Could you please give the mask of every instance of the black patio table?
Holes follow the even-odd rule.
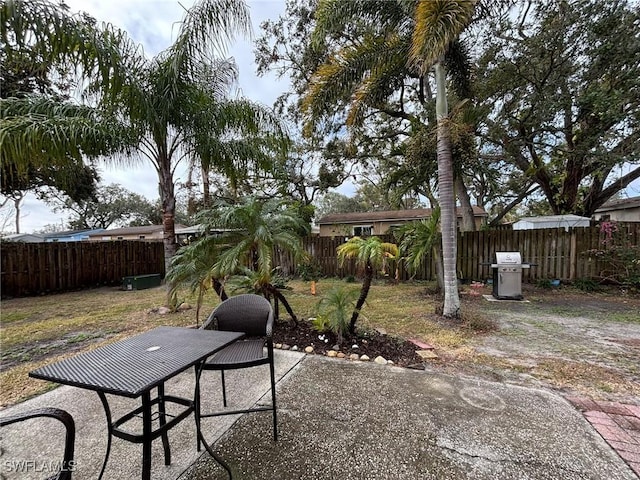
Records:
[[[228,468],[209,446],[202,436],[196,403],[199,397],[199,378],[201,364],[208,357],[242,337],[244,333],[169,327],[159,327],[149,331],[37,369],[29,373],[31,377],[92,390],[98,393],[107,417],[108,439],[106,454],[99,478],[103,476],[108,460],[113,436],[135,443],[143,443],[142,480],[151,480],[151,444],[158,436],[162,438],[166,466],[171,463],[171,458],[167,432],[194,411],[197,434],[210,454],[230,473]],[[192,366],[196,368],[196,382],[193,400],[164,394],[164,383]],[[142,405],[113,422],[106,394],[134,398],[141,397]],[[119,429],[122,425],[142,413],[142,434],[135,434]],[[165,403],[174,403],[185,407],[180,413],[167,421]],[[152,429],[152,408],[156,404],[159,428]],[[157,396],[151,399],[151,391],[157,387]]]

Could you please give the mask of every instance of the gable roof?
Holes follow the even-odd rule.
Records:
[[[318,225],[325,224],[335,224],[361,222],[386,221],[407,221],[420,220],[432,216],[432,209],[428,208],[414,209],[383,211],[359,212],[330,214],[323,217],[316,222]],[[484,217],[488,216],[487,212],[482,208],[478,206],[473,206],[474,217]],[[457,206],[457,216],[462,217],[462,209]]]
[[[620,210],[640,207],[640,196],[635,196],[637,197],[632,197],[623,199],[619,199],[611,200],[607,202],[595,211],[597,213],[615,210]]]
[[[44,239],[52,239],[67,238],[81,236],[87,236],[105,231],[101,228],[96,229],[71,230],[55,232],[44,234]]]

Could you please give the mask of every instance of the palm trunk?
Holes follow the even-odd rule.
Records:
[[[436,103],[437,125],[437,151],[439,200],[441,212],[442,248],[443,261],[444,295],[443,316],[450,318],[460,318],[460,301],[457,284],[456,265],[456,251],[457,233],[452,155],[450,139],[449,123],[446,96],[446,83],[445,70],[441,64],[437,61],[435,69],[437,88]]]
[[[168,157],[158,158],[159,174],[159,190],[162,209],[165,275],[168,270],[172,259],[176,252],[175,231],[175,206],[176,202],[175,198],[173,177],[171,169],[171,161]],[[167,306],[170,308],[175,307],[175,295],[171,294],[174,284],[166,283],[167,295]]]
[[[210,185],[209,176],[209,170],[202,165],[201,171],[203,186],[203,206],[206,208],[210,207],[211,203]]]
[[[355,334],[355,329],[356,323],[358,319],[360,310],[361,310],[365,302],[369,292],[373,277],[373,269],[371,263],[367,262],[365,269],[365,275],[360,295],[356,303],[355,308],[350,321],[349,327],[349,331],[351,334]]]
[[[269,285],[268,290],[274,298],[274,301],[279,301],[283,305],[293,321],[295,325],[299,324],[297,318],[292,309],[290,305],[284,296],[275,286]]]
[[[218,279],[214,278],[212,278],[212,282],[214,290],[219,297],[221,301],[224,301],[228,299],[228,297],[224,288],[224,285]]]

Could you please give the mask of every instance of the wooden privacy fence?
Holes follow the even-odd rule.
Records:
[[[124,276],[151,274],[164,274],[164,251],[162,242],[124,241],[112,242],[62,242],[40,243],[5,242],[0,245],[1,271],[1,297],[18,297],[46,293],[59,292],[99,286],[121,284]]]
[[[596,278],[609,267],[600,260],[595,260],[584,253],[590,250],[602,248],[604,236],[598,227],[583,227],[585,228],[524,230],[487,230],[472,232],[462,232],[458,233],[457,266],[459,277],[468,280],[484,280],[492,277],[492,270],[489,265],[493,262],[493,254],[498,251],[519,251],[524,262],[535,264],[532,268],[523,270],[523,282],[534,282],[539,279],[556,279],[571,281],[578,279]],[[346,263],[343,267],[339,266],[335,249],[345,241],[345,237],[309,237],[304,240],[304,248],[317,264],[323,276],[337,276],[341,277],[359,274],[353,261]],[[640,224],[619,225],[620,230],[619,234],[625,236],[627,245],[640,245]],[[296,273],[296,262],[286,253],[276,251],[273,264],[281,266],[283,273],[292,275]],[[422,280],[433,280],[435,276],[435,266],[432,259],[426,259],[420,271],[416,272],[414,278]],[[403,280],[410,278],[409,274],[401,263],[398,267],[399,278]],[[394,277],[396,265],[392,264],[389,269],[389,275]],[[385,241],[394,242],[393,236],[380,236]]]
[[[110,242],[1,243],[1,297],[15,297],[108,285],[120,285],[124,276],[164,273],[164,254],[162,242],[116,241]],[[520,251],[523,261],[537,265],[523,272],[524,282],[534,282],[539,279],[558,279],[566,281],[599,277],[603,271],[611,270],[610,266],[585,254],[589,250],[601,248],[604,237],[597,226],[587,228],[527,230],[494,230],[458,233],[457,265],[459,277],[468,280],[484,280],[492,277],[492,272],[489,266],[496,251]],[[336,248],[345,241],[345,237],[308,237],[303,240],[305,249],[319,268],[322,276],[346,276],[359,274],[352,260],[341,267],[338,263]],[[275,251],[273,261],[287,275],[297,275],[297,262],[287,252]],[[640,245],[640,224],[619,225],[618,236],[624,236],[626,245]],[[430,280],[435,279],[435,267],[431,259],[426,259],[422,268],[415,275],[415,279]],[[403,280],[409,279],[410,275],[401,263],[397,265],[399,278]],[[387,272],[391,278],[395,275],[396,264],[392,262]],[[383,241],[394,241],[392,236],[382,236]]]

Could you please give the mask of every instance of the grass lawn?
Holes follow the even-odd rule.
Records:
[[[406,283],[395,285],[380,282],[373,285],[359,320],[360,327],[384,329],[390,335],[420,339],[435,346],[440,359],[433,364],[436,368],[482,374],[490,378],[503,379],[520,374],[540,379],[553,387],[563,388],[576,382],[592,382],[584,388],[594,388],[602,393],[635,393],[627,384],[637,378],[638,352],[640,345],[640,319],[636,320],[640,299],[636,297],[621,300],[613,296],[595,296],[576,291],[564,293],[531,290],[525,294],[532,301],[522,304],[496,304],[468,295],[466,287],[461,288],[466,324],[445,324],[434,313],[438,299],[427,292],[430,285],[423,283]],[[138,291],[127,291],[107,287],[77,292],[2,301],[0,314],[2,366],[0,370],[0,406],[10,405],[55,387],[54,384],[28,378],[28,372],[39,366],[161,325],[188,326],[196,324],[195,309],[162,315],[153,310],[164,304],[165,292],[164,287]],[[597,366],[602,378],[598,379],[574,370],[589,354],[589,343],[583,348],[565,348],[576,343],[573,326],[584,328],[583,322],[589,322],[590,328],[610,328],[601,335],[613,338],[619,333],[624,342],[619,344],[630,352],[594,357],[596,363],[603,358],[610,363],[590,364],[590,375]],[[298,280],[291,281],[285,295],[299,319],[314,316],[314,308],[321,295],[336,284],[359,290],[361,284],[323,278],[317,285],[317,296],[311,295],[309,282]],[[213,292],[205,297],[200,322],[219,301]],[[475,333],[491,322],[499,323],[499,330],[488,333]],[[183,291],[179,299],[194,305],[196,300]],[[601,307],[612,301],[606,317],[593,307]],[[621,379],[613,385],[607,381],[614,374]],[[281,318],[286,318],[286,310],[280,308]],[[605,326],[603,318],[611,319]],[[617,330],[608,327],[612,322]]]

